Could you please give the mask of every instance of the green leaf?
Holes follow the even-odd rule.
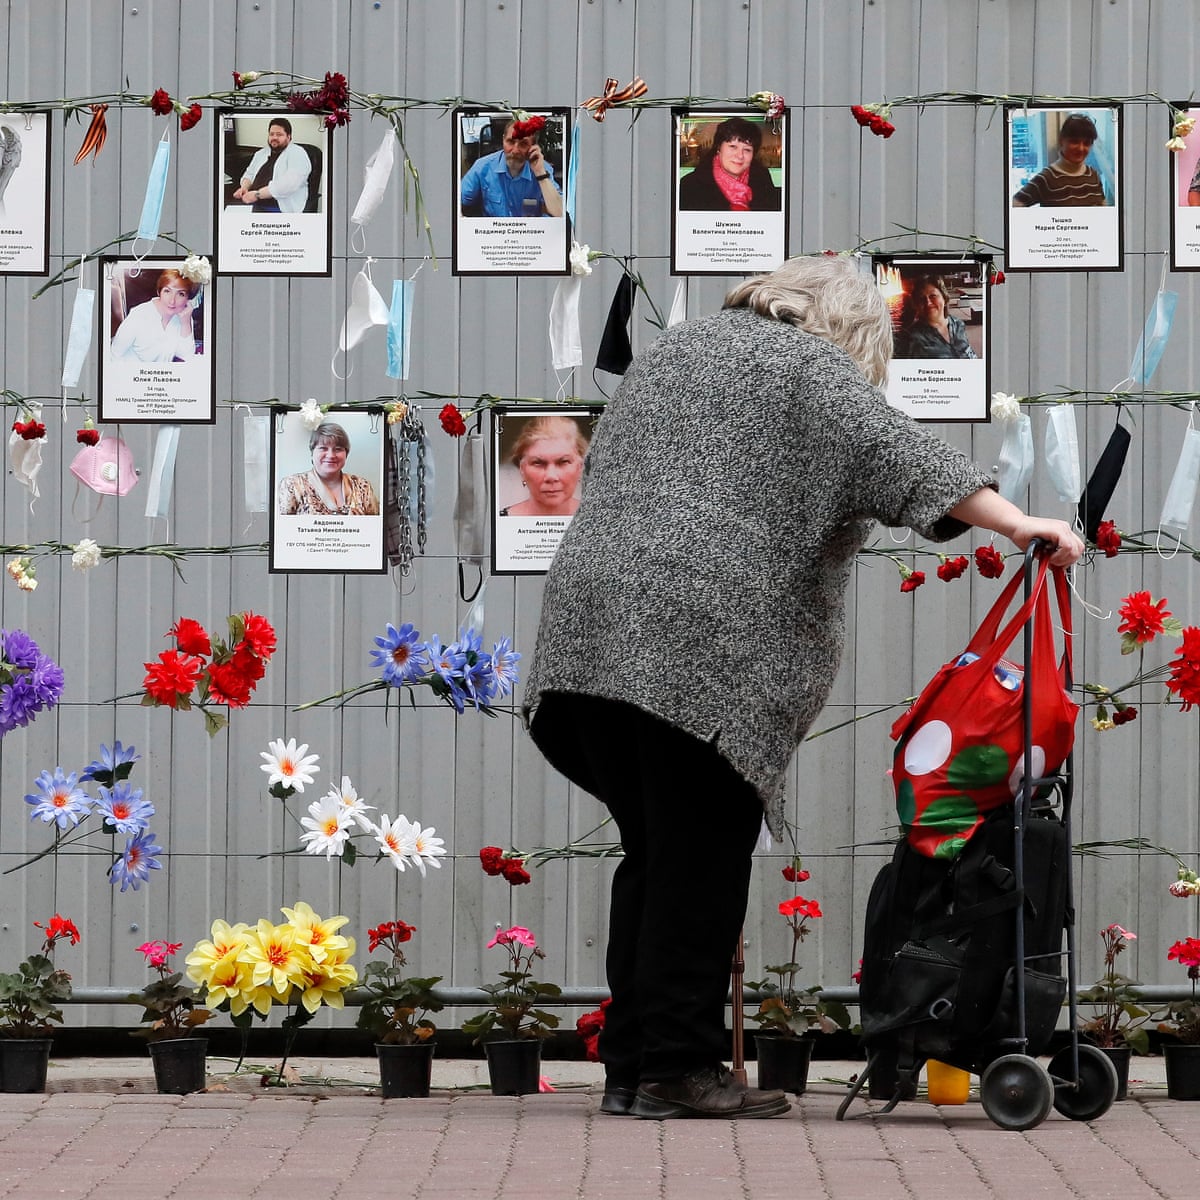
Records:
[[[228,718],[223,715],[213,712],[207,708],[202,710],[204,718],[206,731],[210,737],[215,737],[228,723]]]
[[[1129,655],[1139,650],[1140,645],[1135,634],[1131,632],[1127,632],[1121,636],[1121,646],[1120,651],[1122,655]]]

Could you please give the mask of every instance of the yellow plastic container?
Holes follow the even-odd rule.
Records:
[[[968,1101],[971,1073],[930,1058],[926,1063],[926,1078],[929,1103],[937,1105],[963,1105]]]

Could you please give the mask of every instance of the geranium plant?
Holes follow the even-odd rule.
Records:
[[[1168,958],[1187,968],[1188,977],[1191,982],[1191,996],[1183,1001],[1171,1004],[1168,1009],[1167,1019],[1158,1025],[1158,1030],[1188,1044],[1200,1044],[1200,998],[1197,994],[1197,984],[1200,980],[1200,938],[1189,937],[1175,942],[1168,950]],[[1200,876],[1181,863],[1176,880],[1171,883],[1168,890],[1173,897],[1179,899],[1193,899],[1200,896]]]
[[[284,1054],[274,1083],[280,1084],[297,1031],[311,1020],[322,1004],[342,1009],[345,990],[357,982],[357,971],[349,961],[355,951],[355,940],[336,933],[349,919],[343,915],[323,920],[307,903],[300,901],[292,908],[281,908],[288,921],[279,925],[261,917],[253,927],[240,922],[233,925],[218,919],[212,925],[211,938],[199,941],[185,959],[188,978],[205,989],[206,1005],[229,1014],[242,1034],[243,1058],[253,1017],[266,1018],[275,1004],[292,1009],[281,1024],[286,1034]]]
[[[181,948],[181,944],[158,940],[144,943],[135,949],[144,956],[146,964],[157,976],[140,991],[129,996],[129,1002],[141,1004],[143,1028],[133,1031],[133,1035],[152,1040],[161,1040],[187,1037],[193,1029],[210,1019],[213,1014],[199,1002],[199,994],[195,988],[185,983],[183,973],[172,969],[169,961]]]
[[[44,936],[40,952],[31,955],[19,965],[16,972],[0,974],[0,1036],[21,1039],[44,1038],[52,1032],[53,1023],[62,1023],[64,1019],[59,1005],[71,997],[72,983],[70,974],[53,964],[54,945],[61,939],[69,939],[72,945],[77,945],[82,938],[74,922],[56,913],[46,925],[34,921],[35,927],[43,930]]]
[[[100,837],[103,847],[87,846],[91,852],[114,857],[107,871],[112,884],[124,892],[131,887],[135,892],[148,880],[150,872],[163,866],[158,856],[162,851],[148,825],[156,810],[141,790],[128,782],[134,763],[141,758],[134,748],[115,740],[111,748],[101,744],[99,756],[79,772],[65,772],[61,766],[42,771],[34,782],[35,791],[23,797],[30,808],[30,819],[54,826],[54,843],[9,870],[25,867],[68,846],[86,844],[90,838]],[[113,856],[111,842],[113,835],[126,837],[124,848]],[[85,824],[92,815],[100,819],[99,827]],[[95,797],[85,788],[88,782],[97,786]]]
[[[487,944],[487,948],[502,947],[508,956],[508,969],[500,971],[501,982],[483,985],[482,990],[492,996],[492,1007],[462,1023],[463,1030],[473,1035],[476,1044],[497,1036],[512,1039],[545,1038],[559,1025],[559,1017],[537,1006],[562,994],[559,985],[540,982],[531,977],[534,960],[546,957],[533,934],[526,927],[514,926],[498,932]]]
[[[240,708],[247,705],[276,648],[276,631],[265,618],[249,611],[228,616],[228,641],[208,632],[198,621],[181,617],[165,636],[175,638],[176,649],[160,652],[156,661],[143,663],[147,672],[143,681],[142,705],[165,706],[177,710],[197,708],[203,713],[207,732],[213,736],[228,724],[228,717],[212,710],[212,704]]]
[[[1100,936],[1103,943],[1105,972],[1097,982],[1080,994],[1080,1001],[1097,1007],[1095,1016],[1081,1022],[1081,1031],[1097,1046],[1109,1048],[1128,1045],[1138,1055],[1148,1052],[1149,1034],[1145,1025],[1152,1015],[1142,1004],[1137,982],[1115,970],[1117,958],[1137,936],[1115,923],[1101,931]]]
[[[759,1009],[750,1015],[763,1031],[790,1037],[800,1036],[812,1028],[826,1033],[849,1027],[850,1017],[844,1003],[819,999],[821,988],[818,983],[804,989],[797,986],[797,977],[800,971],[799,947],[812,930],[809,922],[823,917],[819,903],[796,894],[780,903],[777,910],[785,920],[791,936],[790,960],[781,964],[764,966],[769,977],[756,981],[747,981],[747,986],[759,992],[761,998]],[[792,881],[799,881],[800,876],[808,877],[799,865],[799,860],[794,860],[782,873]]]
[[[390,962],[374,961],[366,964],[361,985],[367,993],[356,1022],[357,1028],[372,1031],[377,1043],[411,1045],[429,1040],[437,1027],[427,1014],[441,1011],[444,1006],[433,994],[433,989],[442,977],[405,977],[402,968],[407,964],[401,945],[411,939],[416,927],[396,919],[368,930],[370,953],[383,946],[390,954]]]

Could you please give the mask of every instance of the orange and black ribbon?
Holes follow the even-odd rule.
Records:
[[[82,144],[74,160],[75,165],[79,163],[90,154],[94,156],[93,163],[103,147],[107,134],[105,114],[109,105],[101,103],[91,105],[92,118]]]
[[[618,90],[619,80],[610,77],[606,79],[602,96],[591,97],[582,102],[582,107],[590,111],[596,121],[603,122],[607,109],[642,96],[648,91],[648,87],[641,77],[636,77],[623,89]]]

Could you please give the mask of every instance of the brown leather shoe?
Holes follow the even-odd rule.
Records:
[[[698,1068],[676,1080],[644,1082],[640,1085],[630,1111],[633,1116],[649,1119],[695,1118],[735,1119],[771,1117],[786,1114],[791,1105],[783,1091],[765,1091],[751,1088],[736,1081],[728,1069],[723,1066]]]

